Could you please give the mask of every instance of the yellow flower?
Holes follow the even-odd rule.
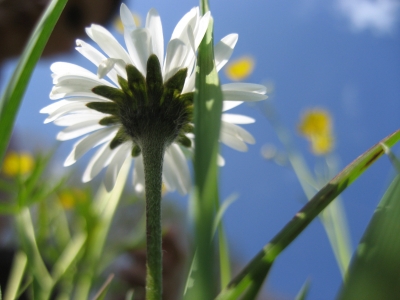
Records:
[[[255,62],[253,58],[249,56],[244,56],[228,64],[225,70],[226,75],[229,79],[233,81],[237,81],[242,80],[248,77],[253,71]]]
[[[24,152],[19,153],[14,151],[10,151],[6,156],[3,163],[2,170],[3,174],[9,177],[14,177],[28,174],[32,171],[34,164],[34,159],[30,153]]]
[[[334,141],[333,136],[329,134],[325,135],[317,136],[310,140],[311,144],[311,149],[314,154],[319,155],[323,155],[328,153],[332,150],[334,145]]]
[[[332,122],[331,117],[328,111],[321,109],[311,109],[313,110],[308,110],[304,113],[298,126],[298,129],[301,135],[302,135],[311,142],[311,150],[314,154],[319,155],[327,154],[333,149],[334,145],[334,140],[332,130]]]
[[[324,135],[330,133],[332,128],[332,123],[330,115],[326,110],[320,109],[314,109],[312,110],[307,110],[303,115],[298,128],[301,134],[307,138],[310,138],[316,135]]]
[[[75,207],[76,203],[78,202],[82,202],[86,201],[87,197],[86,193],[83,191],[79,189],[67,189],[62,191],[61,191],[58,196],[60,202],[62,206],[65,210],[68,210],[74,207]]]

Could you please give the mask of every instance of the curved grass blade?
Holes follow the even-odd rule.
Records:
[[[297,213],[294,217],[253,259],[238,276],[236,276],[224,290],[223,289],[216,299],[221,300],[232,299],[236,299],[245,291],[252,288],[259,280],[267,275],[271,266],[276,258],[311,222],[316,217],[344,190],[353,182],[372,164],[385,152],[381,144],[383,143],[390,148],[400,140],[400,130],[398,130],[368,150],[356,159],[326,185]]]
[[[33,32],[24,50],[17,66],[1,98],[0,103],[1,107],[0,112],[0,161],[2,161],[9,142],[17,113],[34,68],[41,55],[53,29],[67,2],[67,0],[53,0],[50,3]]]
[[[377,208],[359,245],[343,286],[338,299],[342,300],[351,299],[396,299],[400,294],[400,240],[399,236],[400,228],[400,175],[397,175],[381,200]]]

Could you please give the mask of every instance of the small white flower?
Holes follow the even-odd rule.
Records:
[[[124,3],[120,10],[121,19],[124,26],[124,36],[127,52],[118,42],[108,30],[98,25],[93,25],[85,31],[106,55],[81,40],[77,40],[77,50],[97,67],[97,75],[77,65],[63,62],[55,62],[51,67],[54,86],[50,94],[50,99],[58,101],[44,108],[39,112],[49,114],[44,123],[53,122],[57,125],[66,127],[57,136],[57,140],[67,140],[85,136],[76,142],[64,165],[70,166],[91,149],[99,146],[85,170],[82,181],[86,182],[95,177],[103,168],[107,167],[104,181],[107,189],[112,189],[121,166],[129,155],[134,160],[133,181],[136,192],[144,192],[144,180],[143,161],[140,148],[143,128],[156,119],[154,110],[160,109],[164,124],[168,124],[169,119],[177,115],[179,125],[165,142],[166,147],[163,168],[163,181],[168,190],[177,190],[182,194],[187,193],[191,185],[189,169],[181,147],[192,147],[193,127],[191,115],[195,76],[196,51],[207,29],[210,17],[210,13],[200,16],[198,8],[194,8],[178,22],[168,43],[164,59],[164,41],[161,20],[156,10],[152,9],[148,13],[145,28],[136,28],[131,13]],[[220,141],[238,151],[247,151],[247,145],[255,142],[251,134],[236,124],[254,123],[254,119],[245,116],[223,113],[222,118]],[[222,85],[223,97],[223,112],[233,108],[245,101],[257,101],[266,99],[266,87],[254,84],[233,83]],[[236,34],[231,34],[222,39],[215,47],[215,58],[218,71],[225,65],[231,55],[238,38]],[[157,98],[155,109],[151,106],[152,98]]]

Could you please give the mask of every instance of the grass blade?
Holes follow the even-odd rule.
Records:
[[[42,17],[33,32],[24,50],[17,66],[1,98],[0,103],[1,107],[0,114],[0,161],[2,161],[11,135],[15,119],[30,78],[36,64],[40,57],[53,29],[67,2],[67,0],[53,0],[50,3]]]
[[[338,299],[342,300],[351,299],[396,299],[400,293],[400,241],[399,237],[400,227],[400,175],[397,175],[382,198],[364,235],[359,245],[343,286]]]
[[[54,282],[58,281],[71,266],[76,260],[78,255],[82,249],[86,240],[86,234],[81,233],[72,239],[71,239],[69,243],[62,253],[59,258],[56,262],[53,267],[52,274],[53,280]]]
[[[304,284],[299,292],[296,296],[295,300],[306,300],[310,287],[310,280],[307,280]]]
[[[353,182],[372,164],[381,156],[385,153],[381,143],[391,147],[400,140],[400,130],[398,130],[368,150],[356,159],[326,185],[306,204],[284,228],[267,244],[245,268],[239,275],[235,277],[225,289],[223,289],[217,298],[218,300],[235,299],[244,291],[258,282],[254,281],[262,275],[259,274],[267,274],[275,259],[311,222],[317,216],[344,190]]]
[[[10,300],[17,299],[18,292],[20,284],[21,284],[27,263],[27,256],[21,251],[20,251],[15,254],[13,262],[12,270],[7,285],[6,294],[5,292],[4,300]],[[1,300],[1,296],[0,299]]]
[[[199,48],[197,65],[196,84],[196,90],[194,101],[195,142],[194,165],[195,180],[194,203],[195,240],[197,253],[197,264],[198,268],[194,274],[194,285],[187,292],[186,299],[212,299],[216,281],[214,275],[214,247],[212,242],[213,228],[213,224],[215,217],[215,211],[218,201],[218,176],[217,157],[219,149],[218,143],[220,128],[220,123],[222,108],[222,94],[219,81],[218,74],[215,67],[214,58],[212,30],[213,30],[213,21],[211,20],[206,34]],[[203,3],[202,9],[204,14],[207,5]]]

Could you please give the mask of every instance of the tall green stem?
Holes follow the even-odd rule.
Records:
[[[161,199],[163,158],[165,149],[164,143],[152,138],[149,138],[144,140],[141,146],[143,157],[145,180],[146,204],[146,225],[147,247],[147,261],[146,266],[147,270],[146,285],[146,299],[151,300],[160,300],[162,295],[162,246],[161,223]]]

